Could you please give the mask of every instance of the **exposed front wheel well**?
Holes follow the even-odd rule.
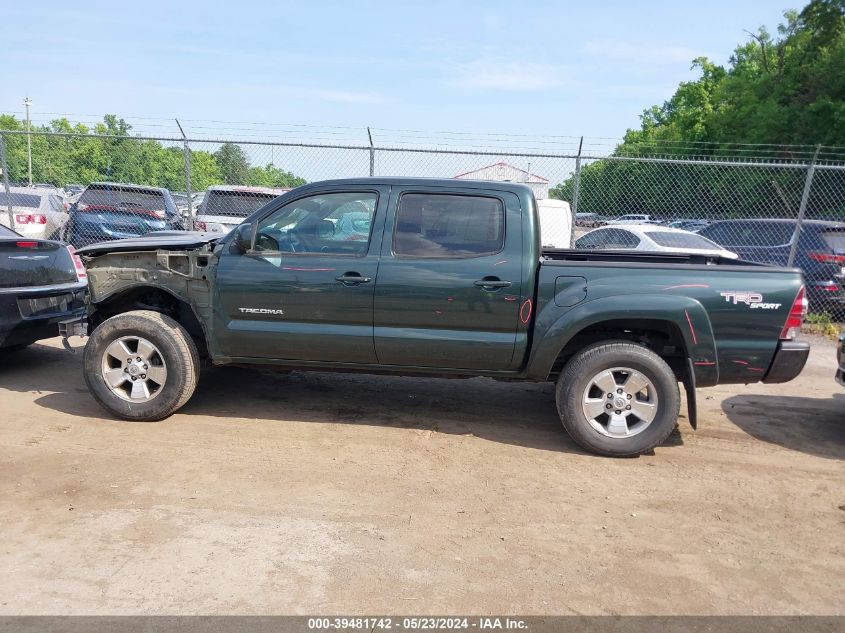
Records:
[[[549,375],[549,380],[556,381],[567,362],[582,349],[599,342],[611,340],[626,340],[651,350],[663,359],[672,369],[679,381],[685,378],[687,370],[686,361],[688,354],[683,336],[679,327],[670,321],[645,319],[610,320],[588,326],[573,336],[560,352]]]
[[[139,310],[148,310],[167,315],[181,325],[193,339],[200,357],[204,359],[209,357],[205,333],[199,320],[194,311],[188,303],[159,288],[149,287],[135,287],[116,294],[94,305],[90,318],[92,330],[107,319],[122,313]]]

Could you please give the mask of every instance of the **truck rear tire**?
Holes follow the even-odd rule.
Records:
[[[680,404],[680,396],[677,378],[665,361],[652,351],[627,341],[606,341],[586,347],[570,359],[557,381],[556,392],[557,409],[565,430],[576,443],[587,450],[606,456],[636,456],[651,450],[665,441],[677,426]]]
[[[95,399],[108,411],[120,418],[137,421],[156,421],[167,417],[183,406],[193,394],[198,381],[200,365],[196,345],[185,329],[170,317],[154,311],[140,310],[117,315],[106,320],[94,330],[85,348],[83,362],[86,382]]]

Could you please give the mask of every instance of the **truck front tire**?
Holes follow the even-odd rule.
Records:
[[[117,315],[106,320],[94,330],[85,348],[83,362],[86,382],[95,399],[109,412],[120,418],[136,421],[156,421],[167,417],[183,406],[193,394],[198,381],[200,364],[196,345],[185,329],[170,317],[154,311],[140,310]]]
[[[663,443],[677,426],[680,404],[680,395],[677,378],[663,359],[649,349],[626,341],[606,341],[588,347],[575,354],[568,362],[557,381],[556,394],[557,409],[565,430],[576,443],[589,451],[608,456],[635,456],[649,451]]]

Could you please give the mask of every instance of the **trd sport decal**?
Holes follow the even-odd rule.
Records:
[[[775,310],[781,307],[781,303],[768,303],[764,302],[763,294],[749,291],[730,291],[728,292],[721,292],[720,295],[724,297],[727,302],[737,305],[741,303],[747,305],[753,309]]]

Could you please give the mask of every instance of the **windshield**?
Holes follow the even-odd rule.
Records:
[[[710,250],[723,250],[720,246],[713,242],[699,235],[690,233],[678,233],[666,231],[652,232],[647,233],[648,237],[661,246],[671,248],[705,249]]]
[[[164,195],[160,192],[116,186],[117,187],[89,187],[82,195],[79,200],[79,204],[110,207],[130,208],[150,210],[166,210]]]
[[[223,191],[213,190],[206,193],[205,204],[202,215],[219,216],[246,217],[276,197],[276,194],[265,192],[237,191]]]
[[[21,237],[17,233],[4,226],[0,225],[0,237]]]

